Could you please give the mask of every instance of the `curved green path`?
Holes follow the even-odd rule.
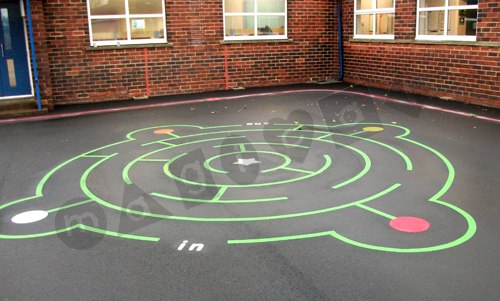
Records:
[[[63,162],[47,173],[38,184],[34,196],[12,201],[0,206],[0,211],[24,202],[29,202],[43,198],[46,184],[53,175],[81,158],[98,159],[81,175],[80,188],[89,199],[49,210],[50,214],[95,202],[106,208],[136,215],[155,218],[199,222],[253,222],[303,217],[337,211],[347,208],[357,208],[388,219],[394,219],[392,215],[368,206],[369,202],[388,194],[400,188],[402,184],[396,183],[367,197],[337,206],[316,210],[277,215],[240,217],[202,217],[167,215],[124,208],[100,198],[87,187],[88,177],[97,167],[119,154],[99,155],[98,152],[135,141],[140,133],[168,127],[173,128],[190,128],[202,131],[209,130],[215,131],[182,136],[175,134],[163,139],[140,144],[142,147],[159,144],[160,148],[139,157],[128,163],[122,171],[123,181],[127,184],[132,184],[129,174],[131,168],[138,162],[164,162],[164,173],[176,181],[192,185],[207,186],[220,188],[217,194],[212,200],[176,197],[166,194],[152,193],[153,196],[174,201],[208,203],[212,204],[251,203],[285,201],[288,197],[279,197],[249,200],[223,200],[222,196],[229,189],[261,187],[286,184],[307,179],[322,173],[331,166],[332,161],[329,155],[324,155],[325,164],[319,169],[314,171],[297,169],[290,166],[291,162],[290,158],[284,157],[285,161],[281,166],[265,171],[290,170],[304,175],[297,178],[267,183],[244,185],[229,185],[201,183],[180,178],[172,173],[169,167],[172,163],[186,155],[186,152],[169,159],[153,159],[148,157],[163,151],[174,149],[178,147],[230,139],[241,139],[247,136],[236,136],[217,138],[206,138],[207,135],[228,135],[261,132],[281,132],[288,131],[288,135],[280,135],[281,138],[295,138],[339,145],[345,147],[359,155],[364,161],[364,168],[349,180],[333,185],[333,189],[343,188],[360,179],[369,172],[372,163],[369,156],[359,149],[325,138],[336,136],[355,139],[383,147],[401,157],[409,173],[413,170],[413,164],[408,155],[391,145],[369,138],[359,137],[364,131],[351,134],[331,133],[332,129],[367,125],[398,128],[403,132],[394,138],[421,148],[440,159],[449,173],[442,188],[433,196],[428,201],[447,208],[459,214],[466,220],[468,227],[464,234],[449,242],[437,245],[417,248],[400,248],[372,245],[353,240],[341,234],[339,230],[276,237],[240,239],[229,240],[227,244],[247,244],[276,242],[327,236],[332,237],[351,245],[377,251],[407,253],[438,251],[456,246],[467,241],[475,234],[477,227],[473,217],[458,207],[440,200],[453,184],[455,171],[450,161],[438,151],[426,145],[408,138],[410,130],[399,125],[379,123],[357,123],[330,126],[314,125],[276,124],[273,126],[286,126],[286,128],[267,129],[238,129],[241,125],[206,127],[190,125],[178,125],[150,127],[129,133],[126,140],[110,144],[87,152]],[[46,232],[16,235],[0,234],[0,239],[24,239],[55,235],[76,229],[80,229],[115,237],[147,241],[158,241],[158,238],[120,233],[96,228],[86,225],[78,224],[70,227]],[[303,147],[295,144],[255,142],[227,144],[216,147],[239,146],[240,152],[248,152],[245,145],[277,145]],[[299,129],[303,132],[319,134],[319,137],[301,137],[290,134]],[[182,140],[203,137],[205,139],[177,143]],[[303,126],[326,129],[324,130],[304,130]],[[215,172],[208,161],[204,167]],[[216,160],[219,156],[210,159]],[[275,155],[279,153],[269,152]]]

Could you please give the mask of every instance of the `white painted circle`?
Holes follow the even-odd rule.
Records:
[[[44,219],[48,216],[48,212],[40,210],[35,210],[33,211],[29,211],[18,214],[11,219],[12,222],[16,224],[25,224],[34,223],[40,221]]]

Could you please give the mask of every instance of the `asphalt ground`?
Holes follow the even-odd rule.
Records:
[[[173,96],[148,100],[58,107],[47,116],[0,121],[0,300],[498,300],[500,293],[499,176],[500,110],[413,95],[339,84],[327,86],[296,86]]]

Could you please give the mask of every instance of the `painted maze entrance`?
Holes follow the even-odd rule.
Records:
[[[161,238],[157,234],[168,223],[189,223],[192,232],[214,223],[230,227],[236,224],[257,223],[260,230],[246,236],[234,236],[225,232],[212,234],[227,244],[241,249],[250,244],[276,243],[313,238],[341,241],[355,248],[366,248],[374,251],[414,253],[435,251],[454,247],[470,239],[475,234],[476,226],[473,217],[463,210],[441,200],[453,183],[455,175],[453,164],[436,148],[413,139],[411,130],[403,125],[376,123],[356,123],[324,126],[293,123],[275,124],[252,124],[211,126],[189,125],[160,125],[129,132],[122,141],[111,141],[106,145],[61,162],[41,179],[34,195],[8,202],[0,207],[1,216],[18,223],[8,224],[0,229],[0,239],[30,239],[58,234],[64,241],[75,231],[88,232],[124,239],[158,242]],[[78,216],[79,212],[94,212],[73,220],[67,216]],[[157,230],[149,232],[153,222]],[[142,223],[141,227],[125,225]]]

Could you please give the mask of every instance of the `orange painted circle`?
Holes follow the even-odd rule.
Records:
[[[175,131],[172,129],[157,129],[159,130],[155,130],[154,133],[157,134],[167,134],[172,133]]]

